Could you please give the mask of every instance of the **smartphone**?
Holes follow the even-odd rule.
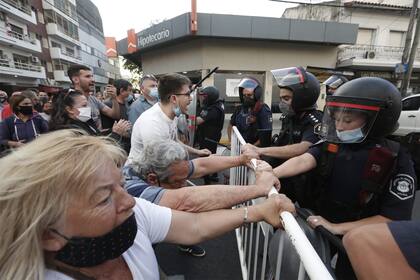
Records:
[[[109,78],[108,83],[110,85],[114,85],[115,80],[113,78]]]

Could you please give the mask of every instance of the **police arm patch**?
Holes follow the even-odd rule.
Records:
[[[412,198],[414,195],[414,178],[406,174],[397,174],[391,181],[389,190],[391,194],[392,194],[401,200],[406,200]]]

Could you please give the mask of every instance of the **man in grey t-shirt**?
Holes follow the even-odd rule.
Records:
[[[92,118],[95,122],[98,128],[101,129],[100,113],[112,118],[118,119],[120,114],[120,109],[118,103],[116,99],[116,89],[113,85],[109,85],[105,88],[107,93],[111,98],[113,105],[111,109],[91,94],[94,90],[94,86],[95,84],[92,71],[89,67],[82,65],[76,65],[69,66],[67,73],[75,89],[79,91],[84,94],[87,99],[92,112]]]

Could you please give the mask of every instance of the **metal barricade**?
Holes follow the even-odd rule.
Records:
[[[237,229],[236,232],[242,275],[244,280],[253,279],[265,279],[269,278],[280,279],[281,264],[283,251],[283,245],[281,240],[279,247],[276,267],[268,272],[267,260],[269,240],[270,235],[273,231],[272,226],[264,222],[247,224]],[[313,280],[327,280],[333,278],[291,213],[285,211],[280,214],[287,235],[297,252],[300,258],[301,263],[299,268],[298,279],[305,279],[306,274]],[[230,185],[247,185],[255,182],[255,172],[250,168],[242,166],[230,169]],[[231,155],[239,155],[241,147],[246,143],[236,127],[233,127],[231,139]],[[260,203],[266,198],[261,198],[243,203],[246,205],[251,205]],[[273,187],[269,194],[278,193]],[[271,275],[271,277],[266,276]]]

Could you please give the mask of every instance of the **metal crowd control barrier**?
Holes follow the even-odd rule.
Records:
[[[273,233],[273,228],[268,224],[264,222],[260,222],[255,224],[248,224],[236,229],[236,233],[243,280],[254,279],[266,279],[267,272],[267,257],[269,236]],[[285,229],[301,260],[298,276],[298,280],[305,279],[306,274],[313,280],[327,280],[333,278],[291,213],[285,211],[280,214]],[[246,185],[255,182],[255,171],[247,167],[242,166],[230,169],[230,185]],[[231,155],[239,155],[241,147],[245,142],[238,130],[234,125],[231,140]],[[281,264],[283,251],[280,249],[284,247],[280,241],[276,269],[271,271],[275,280],[280,279]],[[264,198],[253,200],[243,204],[250,205],[260,203]],[[269,195],[277,192],[273,186]],[[252,163],[256,168],[256,160]],[[261,248],[259,243],[263,243]]]

